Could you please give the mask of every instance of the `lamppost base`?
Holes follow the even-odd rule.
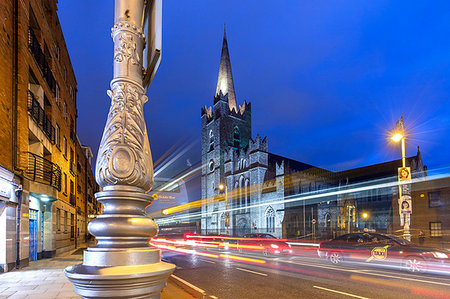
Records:
[[[74,285],[75,292],[83,298],[160,298],[160,293],[165,286],[168,278],[175,269],[175,265],[163,262],[139,265],[123,266],[88,266],[83,264],[67,267],[65,270],[65,274]]]

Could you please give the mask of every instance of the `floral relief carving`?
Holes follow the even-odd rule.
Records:
[[[143,106],[147,99],[142,89],[133,83],[123,82],[114,82],[108,94],[111,98],[111,104],[97,159],[96,172],[97,181],[101,187],[112,185],[131,185],[147,190],[151,187],[153,179],[153,167],[145,122],[143,112]]]
[[[117,62],[124,62],[126,69],[126,75],[130,74],[129,73],[129,64],[136,65],[140,65],[140,60],[139,56],[136,51],[136,42],[134,39],[134,34],[126,32],[121,32],[118,37],[118,41],[117,45],[114,50],[114,60]]]

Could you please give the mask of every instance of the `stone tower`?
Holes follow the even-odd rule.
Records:
[[[218,210],[219,206],[217,201],[217,197],[220,193],[218,188],[219,184],[226,184],[229,192],[234,188],[226,182],[224,166],[227,154],[231,151],[239,152],[243,149],[247,149],[251,138],[251,104],[244,101],[242,105],[237,104],[232,74],[226,34],[224,31],[223,41],[216,92],[214,98],[213,107],[203,107],[201,110],[202,132],[202,198],[205,202],[202,208],[202,214],[208,216],[202,218],[202,227],[203,233],[211,233],[219,231],[220,214],[213,212]],[[209,232],[204,229],[208,228]]]

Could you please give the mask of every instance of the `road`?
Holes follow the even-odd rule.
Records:
[[[311,257],[289,256],[266,257],[256,253],[238,253],[234,251],[228,253],[229,257],[222,251],[209,249],[211,256],[222,256],[217,258],[163,250],[163,259],[178,266],[174,274],[215,296],[222,299],[228,298],[232,299],[295,298],[428,298],[450,298],[450,276],[446,276],[430,274],[410,274],[402,271],[376,268],[370,268],[352,264],[335,266],[326,261]]]

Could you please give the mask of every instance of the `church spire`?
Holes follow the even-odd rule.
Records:
[[[219,72],[216,90],[216,95],[217,97],[221,92],[224,96],[228,94],[228,103],[230,110],[235,110],[235,112],[238,112],[235,95],[233,80],[231,69],[231,65],[228,48],[225,25],[224,26],[224,33],[222,49],[220,64],[219,68]]]

